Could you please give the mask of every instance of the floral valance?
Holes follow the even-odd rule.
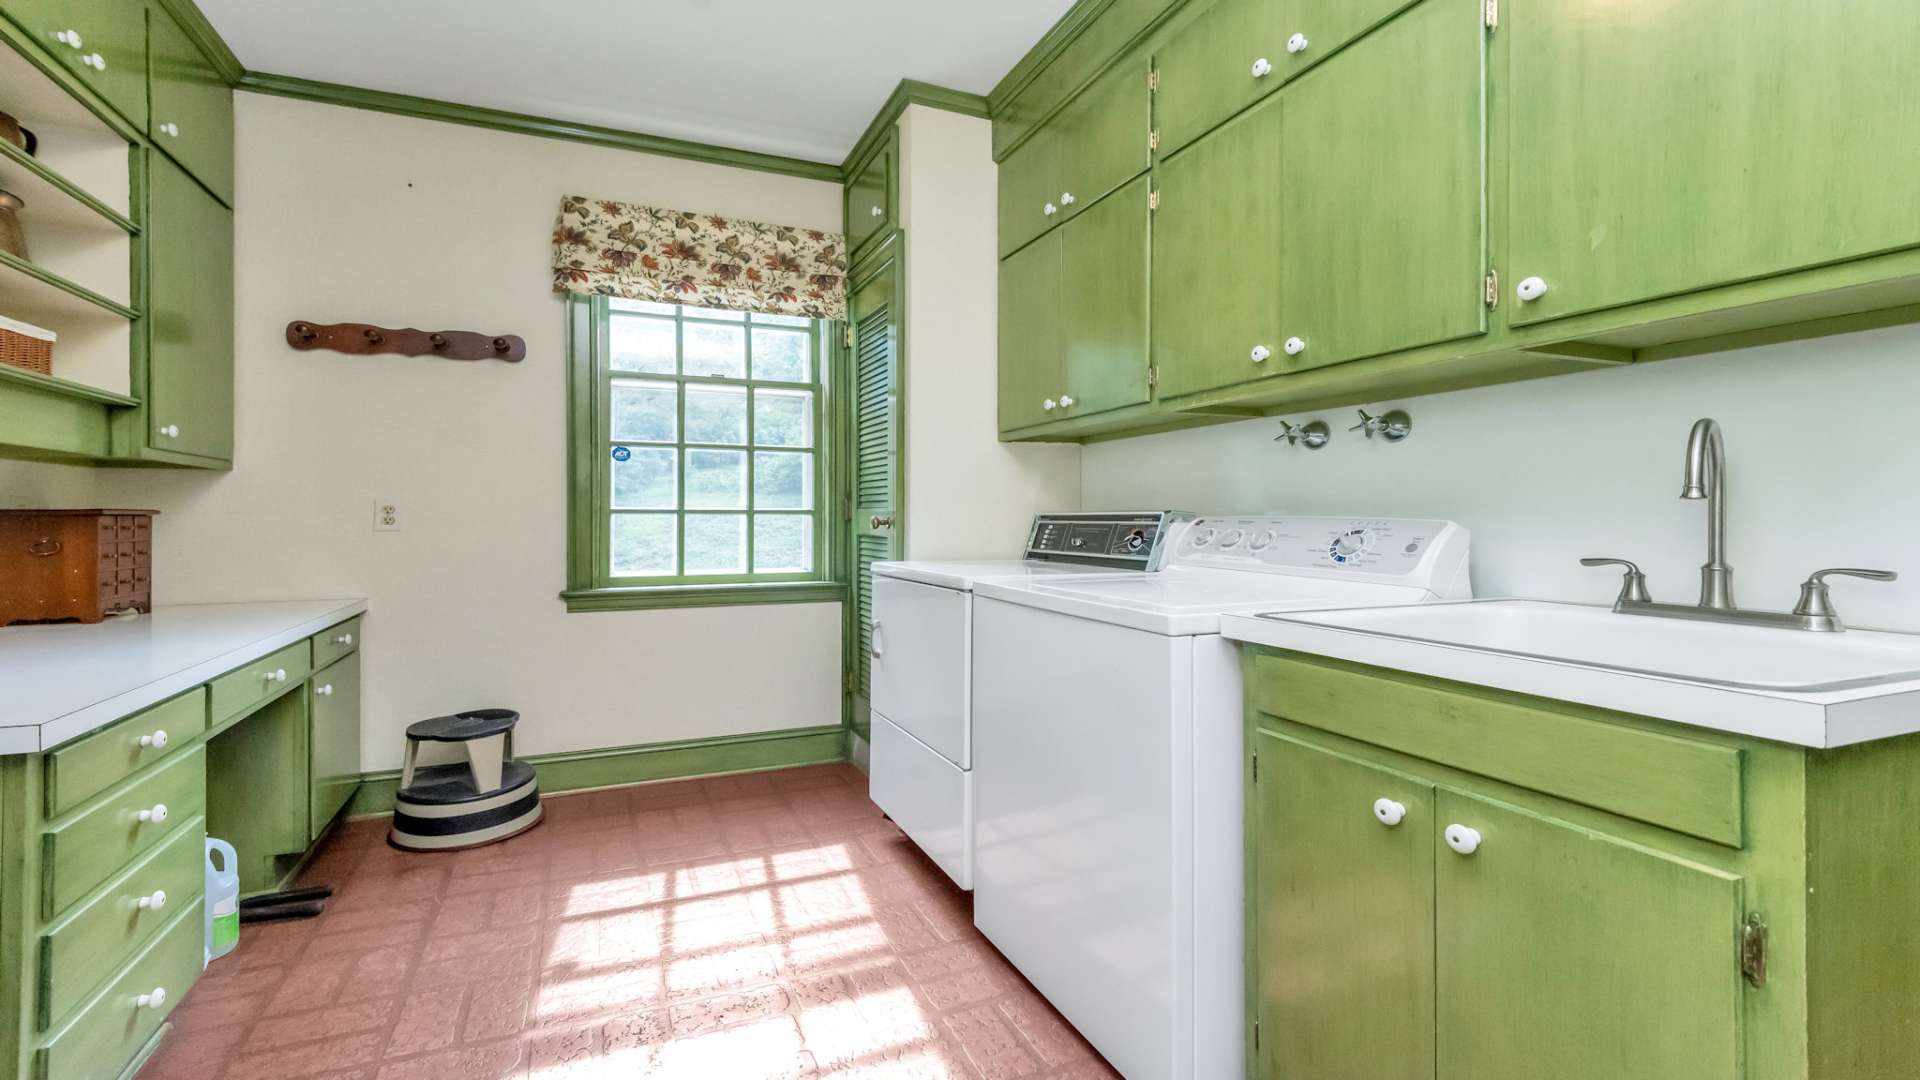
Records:
[[[606,295],[636,300],[772,314],[841,320],[846,316],[846,254],[843,236],[814,230],[567,195],[563,200],[554,234],[554,291]]]

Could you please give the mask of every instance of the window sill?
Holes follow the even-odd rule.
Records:
[[[720,585],[657,586],[568,590],[559,594],[570,613],[741,605],[843,602],[846,598],[846,587],[842,582],[803,582],[751,583]]]

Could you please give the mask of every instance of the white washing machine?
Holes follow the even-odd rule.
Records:
[[[1218,635],[1221,614],[1403,604],[1469,598],[1468,532],[1443,520],[1258,517],[1197,519],[1179,533],[1158,574],[977,582],[974,602],[973,749],[975,924],[1128,1080],[1221,1080],[1244,1072],[1243,707],[1237,646]]]
[[[973,589],[984,580],[1049,580],[1088,575],[1136,576],[1157,568],[1183,515],[1166,512],[1045,514],[1035,517],[1020,560],[947,562],[900,561],[873,563],[873,617],[871,641],[871,725],[870,796],[925,853],[963,889],[972,889],[972,721]]]

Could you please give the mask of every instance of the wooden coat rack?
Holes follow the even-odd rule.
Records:
[[[295,320],[287,325],[286,338],[289,345],[298,350],[325,349],[355,355],[388,353],[416,356],[428,355],[468,361],[493,358],[516,363],[526,358],[525,339],[516,335],[491,335],[466,331],[424,331],[412,328],[394,329],[358,323],[325,324]]]

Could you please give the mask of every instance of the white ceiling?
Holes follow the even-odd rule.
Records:
[[[562,3],[500,0],[199,0],[199,5],[248,70],[390,91],[835,163],[840,162],[901,77],[979,94],[985,94],[1067,9],[1072,0],[576,0]]]

